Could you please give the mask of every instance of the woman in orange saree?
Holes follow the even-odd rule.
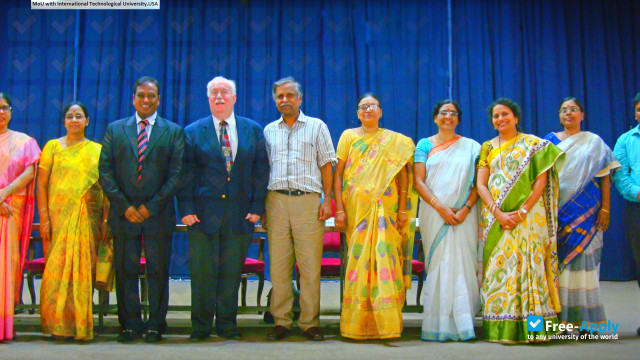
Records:
[[[98,242],[106,239],[108,206],[98,182],[98,163],[101,149],[101,145],[86,139],[83,132],[89,121],[84,105],[76,102],[66,106],[64,110],[64,124],[67,131],[67,135],[50,141],[44,146],[39,167],[40,171],[37,183],[38,204],[46,263],[41,285],[41,314],[42,332],[59,338],[72,337],[78,340],[89,340],[93,338],[92,298]]]

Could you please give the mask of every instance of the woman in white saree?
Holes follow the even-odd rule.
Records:
[[[450,100],[443,100],[436,105],[433,112],[433,118],[438,128],[438,134],[419,141],[414,157],[415,187],[421,198],[419,209],[419,222],[425,254],[427,276],[424,295],[424,312],[421,338],[425,340],[437,341],[458,340],[467,340],[475,338],[473,324],[474,316],[481,309],[480,294],[476,276],[476,267],[478,236],[478,215],[476,207],[478,196],[475,186],[475,165],[481,146],[476,141],[457,135],[455,130],[461,119],[462,113],[457,103]]]

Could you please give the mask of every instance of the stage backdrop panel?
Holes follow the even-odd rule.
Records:
[[[159,11],[31,11],[27,1],[11,0],[0,3],[0,33],[6,55],[0,59],[0,89],[14,97],[14,113],[10,128],[33,135],[41,145],[63,134],[61,107],[75,98],[88,105],[91,119],[86,136],[100,142],[108,122],[133,114],[132,86],[136,78],[146,74],[159,80],[161,88],[160,114],[184,126],[209,113],[205,84],[217,74],[236,80],[239,94],[235,113],[252,118],[263,125],[279,117],[271,96],[272,82],[290,74],[303,84],[303,112],[326,120],[335,146],[343,130],[357,126],[356,99],[367,90],[379,95],[384,112],[382,126],[410,136],[415,142],[437,131],[431,115],[434,103],[453,96],[465,112],[458,132],[481,142],[495,136],[485,110],[490,101],[502,96],[513,98],[522,106],[524,130],[539,136],[560,129],[557,111],[561,99],[572,94],[582,99],[586,108],[586,129],[599,134],[613,148],[617,137],[635,124],[630,100],[640,89],[640,23],[640,2],[632,0],[555,1],[541,0],[357,1],[187,1],[163,1]],[[612,224],[605,236],[601,279],[632,280],[634,267],[622,225],[622,199],[614,189],[612,199]],[[175,236],[171,273],[175,276],[188,276],[185,238]]]

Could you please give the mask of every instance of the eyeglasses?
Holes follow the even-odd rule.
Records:
[[[358,106],[358,110],[362,111],[373,110],[375,111],[376,110],[380,108],[380,106],[376,104],[365,104]]]
[[[564,107],[559,110],[560,114],[574,113],[578,113],[580,110],[580,108],[578,107],[573,106],[571,107]]]
[[[4,105],[6,106],[0,106],[0,111],[3,112],[7,113],[11,111],[12,111],[12,107],[8,106]]]
[[[445,117],[449,116],[454,117],[458,117],[458,112],[452,111],[441,110],[440,112],[439,110],[439,115]]]
[[[217,97],[219,94],[221,97],[225,97],[230,94],[230,91],[226,90],[218,90],[214,89],[210,92],[210,96],[213,97]]]
[[[71,120],[75,118],[75,119],[80,120],[85,118],[85,115],[81,114],[77,114],[74,116],[73,114],[69,114],[65,116],[66,119]]]

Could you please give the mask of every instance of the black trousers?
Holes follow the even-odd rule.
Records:
[[[133,330],[141,334],[148,330],[155,330],[163,333],[167,328],[166,317],[168,308],[169,290],[169,269],[171,253],[173,225],[170,230],[165,225],[163,230],[158,227],[141,224],[134,224],[127,222],[119,226],[112,227],[114,251],[114,262],[116,277],[116,294],[118,306],[118,320],[123,329]],[[143,238],[146,262],[149,308],[149,318],[146,324],[142,321],[139,291],[139,278],[140,260]]]
[[[634,202],[626,201],[625,206],[625,235],[632,250],[635,264],[635,275],[640,287],[640,202]]]
[[[247,221],[243,219],[224,218],[219,231],[213,234],[208,234],[190,229],[188,236],[192,302],[191,318],[192,322],[192,331],[211,334],[215,315],[215,331],[220,336],[229,336],[237,332],[238,293],[242,270],[253,234],[235,234],[231,225],[233,221]]]

